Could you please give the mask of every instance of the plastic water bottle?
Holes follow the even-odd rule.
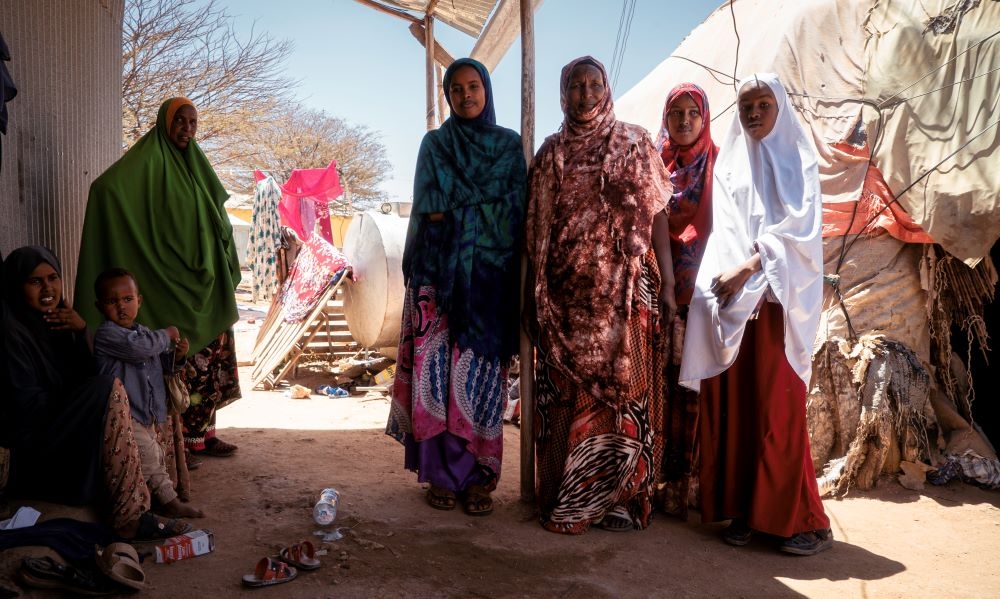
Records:
[[[328,526],[335,520],[339,503],[339,494],[337,490],[333,488],[327,488],[322,491],[319,499],[315,505],[313,511],[313,516],[316,523],[321,526]]]

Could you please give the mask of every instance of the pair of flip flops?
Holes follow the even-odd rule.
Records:
[[[251,587],[262,587],[289,582],[297,577],[299,571],[308,571],[318,569],[321,564],[317,557],[314,545],[308,539],[280,549],[277,558],[263,557],[257,562],[254,572],[244,575],[242,579],[244,586]]]
[[[79,567],[59,561],[50,556],[42,557],[23,557],[18,575],[22,583],[27,586],[39,589],[49,589],[69,592],[75,594],[89,596],[104,596],[119,592],[121,588],[96,570]]]
[[[88,596],[103,596],[121,592],[122,586],[141,591],[146,588],[145,575],[140,564],[140,558],[134,547],[127,543],[118,542],[102,547],[95,547],[96,569],[76,566],[59,561],[50,556],[23,558],[19,572],[20,579],[27,585],[35,588],[60,590]]]
[[[463,511],[470,516],[485,516],[493,513],[494,505],[490,492],[485,487],[478,485],[473,485],[460,494]],[[459,496],[454,492],[445,488],[432,485],[426,490],[426,501],[431,507],[441,510],[451,510],[456,507]]]

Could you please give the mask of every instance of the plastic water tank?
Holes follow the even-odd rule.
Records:
[[[374,211],[368,211],[354,216],[344,239],[344,252],[353,268],[356,281],[345,282],[344,313],[352,338],[361,346],[374,349],[395,360],[399,339],[404,293],[404,286],[401,264],[408,220],[394,213],[386,214]]]

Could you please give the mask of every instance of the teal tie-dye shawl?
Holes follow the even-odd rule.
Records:
[[[429,285],[435,288],[438,308],[447,313],[452,334],[459,346],[487,356],[510,356],[517,352],[519,330],[518,325],[520,256],[526,206],[526,166],[518,133],[493,123],[492,94],[487,70],[472,59],[460,59],[451,65],[444,78],[446,97],[451,76],[458,67],[469,64],[479,70],[486,92],[486,106],[478,119],[462,119],[453,114],[439,129],[426,133],[419,151],[415,175],[413,203],[403,258],[403,272],[407,286],[414,289]],[[433,213],[443,213],[443,220],[431,221],[427,216]]]

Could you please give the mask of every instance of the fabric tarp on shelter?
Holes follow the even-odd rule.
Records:
[[[937,0],[914,6],[912,2],[860,0],[735,0],[718,8],[682,42],[675,52],[615,103],[618,118],[658,131],[666,92],[676,83],[693,80],[707,91],[716,119],[731,119],[735,95],[734,80],[756,71],[776,72],[782,79],[803,121],[812,130],[820,156],[824,200],[849,201],[857,198],[867,174],[868,159],[839,151],[834,145],[842,141],[871,148],[871,159],[906,212],[951,254],[971,264],[988,254],[1000,231],[1000,186],[995,157],[1000,149],[1000,29],[1000,2],[958,2]],[[955,25],[952,31],[937,33],[948,21]]]

